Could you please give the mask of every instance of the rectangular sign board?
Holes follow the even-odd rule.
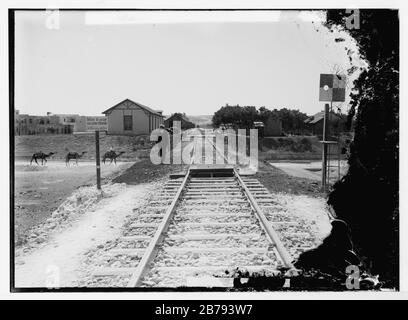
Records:
[[[343,102],[345,101],[346,77],[345,75],[329,74],[320,74],[319,102],[320,101]]]
[[[96,116],[92,117],[86,117],[86,130],[89,131],[107,131],[108,129],[107,117],[103,116]]]

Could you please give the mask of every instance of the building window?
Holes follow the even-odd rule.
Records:
[[[129,130],[129,131],[133,130],[132,127],[133,120],[132,119],[132,115],[124,115],[124,130]]]

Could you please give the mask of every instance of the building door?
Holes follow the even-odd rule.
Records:
[[[124,130],[127,131],[132,131],[133,129],[132,125],[133,123],[132,115],[124,115]]]

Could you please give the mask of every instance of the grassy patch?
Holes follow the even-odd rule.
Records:
[[[259,156],[260,160],[316,160],[321,158],[322,151],[322,147],[317,136],[292,136],[290,137],[266,137],[259,140]]]

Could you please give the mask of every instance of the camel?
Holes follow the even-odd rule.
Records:
[[[32,156],[32,157],[30,161],[30,165],[31,165],[33,161],[33,159],[38,166],[40,164],[36,161],[39,159],[41,159],[41,165],[44,165],[44,162],[47,163],[47,158],[50,157],[56,153],[51,152],[47,154],[46,154],[41,151],[37,153],[34,153]]]
[[[68,166],[71,159],[74,160],[75,160],[77,167],[78,165],[78,159],[82,158],[87,152],[85,151],[80,154],[77,152],[68,152],[65,159],[66,165],[67,166]]]
[[[113,161],[116,165],[116,160],[120,155],[126,153],[122,151],[118,153],[117,154],[114,150],[106,152],[103,156],[103,158],[102,160],[105,165],[105,159],[110,159],[110,165]]]

